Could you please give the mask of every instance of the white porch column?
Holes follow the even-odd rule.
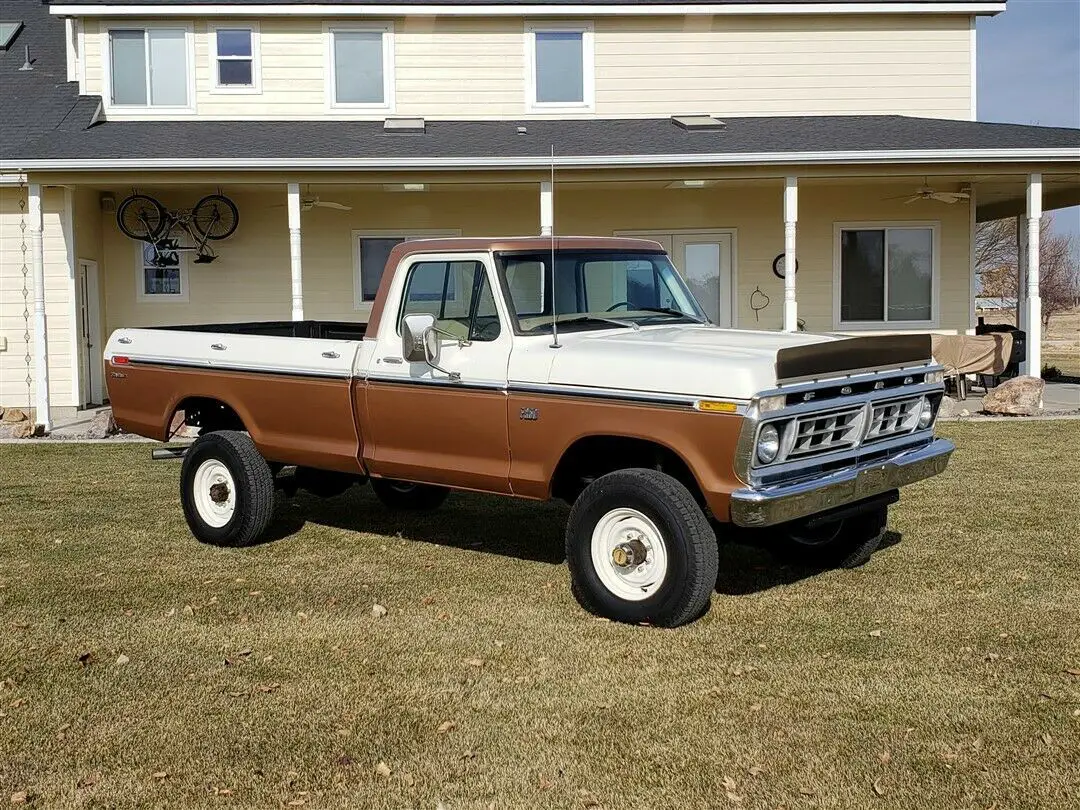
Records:
[[[549,181],[543,181],[540,185],[540,236],[549,236],[553,234],[554,219],[553,196],[553,184]]]
[[[798,197],[797,177],[790,176],[785,179],[784,200],[784,292],[783,329],[787,332],[795,332],[798,328],[796,289],[796,236]]]
[[[1021,215],[1016,215],[1015,220],[1017,251],[1017,263],[1016,267],[1017,279],[1017,301],[1016,305],[1017,317],[1017,328],[1026,331],[1027,327],[1027,294],[1026,279],[1027,257],[1027,231],[1025,217]],[[1021,367],[1026,367],[1026,362]]]
[[[1026,253],[1027,323],[1027,373],[1035,377],[1041,377],[1041,337],[1042,333],[1041,310],[1041,299],[1039,286],[1040,266],[1040,223],[1042,212],[1042,178],[1040,173],[1033,173],[1029,175],[1027,186],[1027,249]]]
[[[29,213],[29,225],[31,241],[31,255],[34,295],[34,343],[36,398],[35,405],[36,410],[35,423],[47,431],[51,430],[49,391],[47,331],[45,305],[43,237],[42,188],[39,183],[30,183],[28,191]]]
[[[290,253],[291,285],[291,317],[294,322],[304,320],[303,305],[301,231],[301,209],[300,188],[298,183],[288,183],[288,218]]]

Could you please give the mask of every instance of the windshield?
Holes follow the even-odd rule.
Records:
[[[551,332],[553,306],[560,329],[581,329],[623,327],[634,328],[650,324],[705,322],[706,317],[666,255],[661,253],[585,250],[556,252],[553,285],[550,252],[509,253],[500,255],[500,269],[510,311],[517,319],[517,331],[521,333]]]

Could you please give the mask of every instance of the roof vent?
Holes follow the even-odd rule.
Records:
[[[19,69],[19,71],[31,71],[34,69],[30,55],[30,47],[28,44],[25,48],[25,52],[24,63]]]
[[[425,118],[420,117],[397,117],[393,118],[385,118],[383,128],[385,132],[395,132],[417,134],[423,134],[426,130]]]
[[[23,27],[23,21],[0,21],[0,51],[7,51]]]
[[[520,125],[516,127],[516,133],[519,135],[524,135],[528,134],[527,126]]]
[[[682,129],[690,131],[721,130],[726,129],[726,123],[710,115],[682,115],[680,116],[672,116],[671,121],[677,126]]]

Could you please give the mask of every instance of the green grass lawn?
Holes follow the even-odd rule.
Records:
[[[891,543],[860,570],[813,573],[777,567],[766,552],[725,545],[717,594],[701,622],[673,631],[621,626],[584,615],[570,596],[561,548],[565,508],[455,494],[440,512],[424,517],[389,515],[364,487],[326,502],[303,496],[279,504],[270,542],[242,551],[199,546],[184,526],[177,495],[178,463],[149,461],[149,446],[0,445],[0,805],[24,791],[38,807],[206,807],[518,808],[1073,808],[1080,804],[1080,422],[950,424],[942,430],[960,446],[945,476],[909,488],[891,514]],[[385,618],[372,617],[375,602],[388,608]]]

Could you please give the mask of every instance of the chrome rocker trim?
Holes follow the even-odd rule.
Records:
[[[730,511],[733,522],[742,527],[766,527],[798,519],[857,501],[928,478],[943,472],[955,447],[952,441],[936,439],[927,444],[886,458],[869,461],[802,481],[735,490],[731,495]]]

